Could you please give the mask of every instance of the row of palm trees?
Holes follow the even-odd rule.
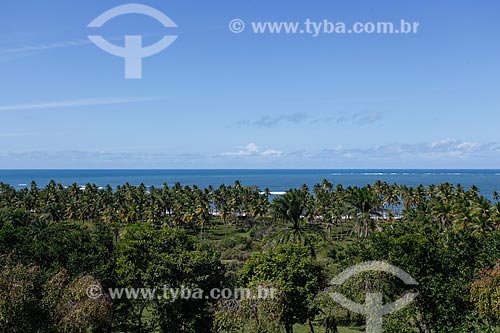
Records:
[[[225,226],[243,221],[262,223],[271,219],[284,221],[290,232],[287,237],[300,238],[302,233],[319,226],[330,233],[335,231],[338,239],[350,236],[365,238],[372,232],[383,228],[386,223],[394,223],[401,220],[403,215],[408,216],[421,215],[444,230],[451,228],[473,228],[479,232],[500,227],[500,206],[497,193],[493,194],[494,203],[483,197],[475,186],[466,190],[461,185],[454,186],[448,183],[437,185],[410,187],[378,181],[372,185],[345,188],[341,185],[335,186],[326,179],[310,189],[306,186],[286,192],[283,196],[272,197],[268,189],[261,191],[257,187],[243,186],[238,180],[231,186],[222,185],[217,188],[209,187],[202,189],[196,186],[183,186],[177,183],[170,187],[166,184],[160,187],[133,186],[127,183],[114,189],[109,186],[101,188],[89,183],[83,188],[77,184],[65,187],[52,181],[42,189],[34,182],[28,187],[17,190],[9,185],[0,183],[0,212],[8,213],[15,223],[29,224],[35,221],[101,221],[108,224],[143,222],[162,223],[191,228],[204,232],[214,216],[219,217]]]
[[[194,186],[182,186],[179,182],[170,187],[165,183],[160,189],[153,186],[148,188],[144,185],[133,186],[128,183],[115,189],[108,185],[104,188],[99,188],[93,184],[88,184],[83,187],[77,184],[65,187],[52,181],[46,186],[41,188],[34,182],[28,187],[17,190],[8,184],[0,183],[0,210],[15,215],[15,220],[22,224],[27,224],[35,220],[43,220],[56,222],[67,221],[101,221],[108,224],[140,222],[167,223],[176,226],[186,226],[203,229],[213,216],[220,216],[225,223],[231,223],[242,217],[251,217],[262,218],[268,213],[270,204],[268,190],[261,193],[256,187],[243,187],[238,180],[231,186],[222,185],[216,189],[210,186],[204,189]]]

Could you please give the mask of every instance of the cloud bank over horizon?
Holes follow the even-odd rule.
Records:
[[[405,169],[420,168],[424,169],[441,168],[447,169],[466,168],[472,163],[473,168],[495,169],[500,161],[500,146],[497,142],[484,143],[470,142],[453,139],[444,139],[438,141],[418,144],[396,143],[365,147],[348,147],[340,146],[313,151],[305,149],[285,152],[276,148],[268,148],[262,149],[254,143],[238,147],[235,151],[212,154],[204,152],[185,154],[126,151],[121,152],[111,151],[33,151],[0,153],[0,162],[3,169],[16,168],[32,168],[33,162],[44,168],[161,168],[165,169],[178,168],[192,168],[196,169],[211,168],[277,168],[360,169]]]

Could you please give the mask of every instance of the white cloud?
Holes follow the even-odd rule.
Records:
[[[302,112],[298,113],[286,114],[273,117],[269,116],[265,116],[253,121],[246,120],[242,120],[236,123],[242,125],[261,127],[272,127],[288,123],[291,123],[296,125],[306,120],[309,116],[305,113]]]
[[[395,143],[363,148],[349,148],[339,147],[332,149],[324,149],[319,154],[315,154],[313,158],[336,158],[363,159],[367,161],[381,159],[397,159],[404,158],[410,160],[412,159],[417,160],[421,159],[430,160],[446,160],[450,158],[457,159],[472,159],[476,157],[493,156],[500,155],[500,146],[496,143],[487,143],[467,142],[454,139],[445,139],[433,142],[415,144]]]
[[[56,49],[84,46],[94,44],[88,39],[75,39],[71,40],[51,42],[39,42],[21,45],[17,45],[12,47],[0,48],[0,55],[27,54]],[[108,40],[111,42],[122,42],[124,38],[123,36],[111,36]],[[163,33],[157,32],[142,35],[148,37],[163,36]]]
[[[255,120],[241,120],[236,123],[238,125],[258,127],[264,128],[269,127],[273,127],[290,124],[298,125],[307,121],[312,124],[333,123],[341,125],[358,125],[356,126],[372,125],[380,121],[384,118],[384,114],[380,112],[358,112],[349,114],[319,117],[314,118],[303,112],[296,112],[298,113],[285,114],[274,116],[267,115]]]
[[[349,123],[355,124],[359,126],[367,125],[371,125],[383,119],[383,114],[379,112],[358,112],[348,116],[342,116],[336,119],[335,121],[340,124]]]
[[[89,40],[75,40],[71,41],[66,41],[49,43],[45,43],[34,45],[26,45],[12,48],[8,48],[0,49],[0,54],[19,53],[33,52],[40,51],[48,50],[58,48],[65,48],[70,47],[87,45],[91,43]]]
[[[240,150],[236,152],[227,152],[222,154],[222,156],[242,157],[253,156],[261,156],[265,157],[270,156],[280,156],[284,154],[280,151],[273,149],[268,149],[264,151],[261,151],[258,146],[254,143],[250,143],[244,147],[240,147]]]
[[[261,153],[262,156],[281,156],[283,153],[280,151],[272,149],[268,149],[270,150],[267,150]]]
[[[0,111],[11,111],[34,110],[43,109],[64,108],[77,107],[88,106],[111,105],[134,103],[152,101],[156,99],[152,98],[137,98],[129,97],[127,98],[96,98],[90,99],[70,100],[50,102],[46,102],[26,104],[0,105]]]

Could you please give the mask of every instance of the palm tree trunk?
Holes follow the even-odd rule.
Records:
[[[310,318],[308,319],[309,329],[310,333],[315,333],[313,325],[311,320]]]
[[[226,239],[227,235],[227,219],[225,215],[223,216],[224,232],[224,239]]]

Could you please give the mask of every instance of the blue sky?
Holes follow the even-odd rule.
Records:
[[[198,1],[184,0],[140,1],[165,13],[177,24],[179,28],[166,28],[153,19],[143,15],[126,15],[115,18],[98,30],[87,28],[88,23],[105,11],[128,2],[92,0],[68,1],[3,0],[0,15],[0,168],[432,168],[498,168],[500,164],[500,22],[498,18],[500,4],[497,0],[456,1],[323,0],[319,1],[219,0]],[[420,23],[418,34],[408,35],[362,35],[253,34],[249,26],[251,22],[273,21],[302,22],[306,20],[340,22],[415,21]],[[87,36],[96,32],[115,44],[123,44],[124,35],[143,35],[145,44],[153,44],[167,34],[177,35],[178,39],[166,50],[143,61],[143,79],[124,80],[124,60],[106,53],[88,41]],[[228,30],[228,23],[236,17],[247,22],[247,30],[237,35]]]

